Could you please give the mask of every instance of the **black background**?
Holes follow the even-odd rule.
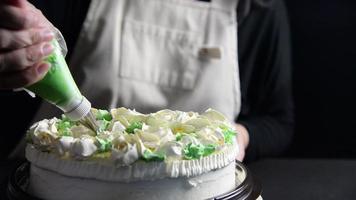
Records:
[[[294,68],[293,73],[293,81],[296,112],[296,131],[293,143],[288,153],[287,157],[309,157],[318,158],[322,157],[345,158],[356,158],[356,152],[356,105],[356,48],[356,2],[343,0],[285,0],[290,16]],[[6,156],[30,124],[30,120],[39,104],[40,99],[34,99],[22,92],[0,91],[0,124],[1,128],[0,153],[0,159]]]
[[[291,151],[291,155],[306,157],[325,157],[352,158],[356,157],[356,132],[355,127],[356,123],[356,119],[355,115],[356,111],[356,51],[355,47],[356,43],[356,1],[336,0],[286,0],[287,5],[290,17],[293,51],[294,74],[293,78],[296,113],[296,132],[294,142]]]

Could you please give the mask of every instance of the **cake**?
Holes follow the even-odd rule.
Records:
[[[238,152],[235,130],[228,120],[220,113],[210,108],[203,113],[163,110],[149,114],[143,114],[136,111],[124,108],[117,108],[110,111],[93,109],[92,110],[99,128],[95,131],[84,125],[85,123],[71,121],[63,115],[61,119],[55,118],[42,120],[31,126],[27,134],[26,158],[31,163],[28,192],[33,195],[42,199],[59,200],[83,199],[87,200],[136,199],[164,200],[175,199],[206,199],[227,193],[236,187],[235,158]]]

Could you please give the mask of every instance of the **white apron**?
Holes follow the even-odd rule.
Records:
[[[237,30],[236,7],[239,0],[214,0],[207,2],[188,0],[92,0],[90,7],[70,63],[72,73],[82,93],[96,108],[107,109],[124,106],[145,113],[167,108],[177,110],[202,112],[208,108],[213,108],[225,114],[230,120],[234,120],[240,110],[240,88],[237,52]],[[61,111],[44,101],[34,121],[59,115]]]

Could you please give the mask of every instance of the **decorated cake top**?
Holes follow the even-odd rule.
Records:
[[[79,122],[74,122],[65,117],[61,119],[54,118],[40,121],[34,124],[28,131],[27,138],[29,143],[38,150],[56,155],[64,159],[79,160],[103,160],[111,162],[119,166],[126,166],[138,161],[150,162],[151,161],[164,162],[168,163],[172,161],[183,160],[196,160],[211,155],[216,154],[236,145],[236,133],[233,127],[227,119],[220,113],[212,109],[209,109],[203,113],[162,110],[155,113],[147,114],[142,114],[133,110],[123,108],[120,108],[109,111],[92,109],[100,130],[94,131],[88,128]]]

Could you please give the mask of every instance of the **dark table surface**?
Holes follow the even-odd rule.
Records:
[[[356,200],[356,160],[341,160],[319,159],[265,159],[249,164],[248,167],[254,176],[259,179],[262,185],[263,189],[262,197],[266,200],[320,200]]]
[[[356,160],[339,160],[317,159],[265,159],[247,165],[249,169],[256,178],[261,182],[263,189],[262,197],[266,200],[319,200],[352,200],[356,199]],[[17,161],[2,161],[0,164],[0,183],[4,183],[9,172],[20,163]],[[4,185],[1,186],[0,192],[4,191]]]

